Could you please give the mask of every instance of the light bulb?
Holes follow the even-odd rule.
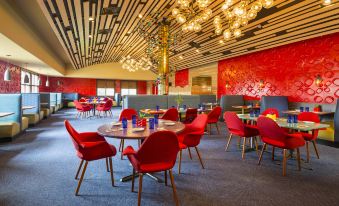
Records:
[[[222,6],[221,9],[223,11],[227,11],[225,10],[229,9],[230,6],[231,5],[225,2]]]
[[[239,7],[235,7],[233,10],[234,15],[238,16],[239,17],[243,16],[245,13],[246,12],[244,8]]]
[[[239,29],[235,29],[233,33],[236,38],[241,36],[241,30]]]
[[[216,28],[215,30],[215,34],[218,35],[220,35],[222,33],[222,29],[220,28]]]
[[[233,14],[231,11],[227,11],[223,13],[225,14],[223,15],[225,15],[227,19],[232,19],[234,15]]]
[[[241,23],[237,20],[232,23],[231,28],[236,29],[240,27]]]
[[[247,14],[247,18],[250,20],[255,19],[257,15],[257,12],[253,10],[250,10]]]
[[[229,40],[231,38],[232,34],[230,30],[228,29],[224,31],[223,34],[225,40]]]
[[[201,25],[197,23],[194,25],[194,30],[195,32],[199,32],[201,29]]]
[[[242,26],[246,26],[248,23],[248,19],[246,18],[242,18],[241,20],[241,24]]]
[[[331,4],[332,2],[332,0],[323,0],[323,5],[325,5],[326,6]]]
[[[172,10],[172,14],[175,18],[179,13],[180,15],[180,13],[179,9],[175,8]]]
[[[272,0],[262,0],[262,3],[263,7],[267,9],[272,7],[274,5],[274,1]]]
[[[214,22],[213,20],[214,25],[217,25],[221,23],[221,19],[219,15],[218,15],[214,17]]]
[[[179,21],[177,22],[181,24],[186,22],[186,19],[184,15],[180,14],[178,14],[176,18],[177,21]]]
[[[186,24],[185,23],[182,27],[182,31],[186,33],[187,31],[188,33],[188,25]]]
[[[252,4],[254,5],[252,5],[251,10],[253,10],[257,12],[259,12],[262,8],[262,3],[259,1],[256,2]]]
[[[208,8],[204,10],[204,13],[207,14],[207,15],[209,18],[212,14],[212,10]]]

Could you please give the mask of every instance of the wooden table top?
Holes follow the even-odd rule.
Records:
[[[132,121],[128,121],[128,128],[124,129],[123,130],[122,125],[120,125],[114,126],[113,123],[109,124],[105,124],[101,126],[97,129],[97,132],[101,135],[107,137],[122,139],[143,139],[147,137],[153,133],[157,131],[161,131],[166,130],[172,131],[176,133],[179,133],[184,130],[185,126],[183,123],[179,122],[174,122],[175,124],[170,126],[165,124],[174,121],[163,120],[159,119],[159,124],[155,125],[154,129],[150,130],[149,127],[148,122],[143,131],[134,132],[133,129]]]
[[[304,132],[320,129],[324,129],[330,127],[330,125],[326,124],[318,123],[303,121],[298,121],[298,123],[287,123],[287,119],[285,118],[277,118],[276,121],[279,126],[285,128],[297,130],[302,131],[306,131]],[[238,117],[241,119],[246,120],[250,120],[257,121],[258,117],[252,117],[248,114],[238,114]]]
[[[289,110],[287,111],[282,111],[282,113],[292,115],[299,115],[301,112],[298,110]],[[323,111],[319,112],[313,111],[309,111],[311,112],[321,116],[322,115],[330,115],[335,113],[333,112],[329,112]]]
[[[140,112],[151,115],[158,114],[163,114],[168,110],[164,109],[159,109],[158,111],[154,109],[142,109],[144,110],[140,110]]]
[[[22,110],[26,110],[35,108],[35,106],[22,106]]]
[[[3,117],[9,116],[14,114],[14,112],[0,112],[0,118]]]
[[[92,105],[99,104],[104,104],[107,102],[103,101],[92,102],[94,101],[90,102],[80,102],[78,103],[85,104],[94,104]]]
[[[250,106],[245,105],[241,106],[232,106],[233,108],[240,109],[252,109],[250,108],[256,109],[260,109],[260,106],[252,106],[254,107]]]

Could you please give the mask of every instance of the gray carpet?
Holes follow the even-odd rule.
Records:
[[[301,172],[297,171],[296,161],[288,160],[287,176],[282,178],[281,157],[281,152],[277,150],[277,161],[271,161],[271,155],[266,152],[261,166],[257,165],[258,155],[254,152],[247,152],[245,160],[241,160],[241,153],[236,144],[236,139],[232,142],[229,152],[224,151],[226,131],[224,125],[220,123],[223,135],[209,135],[204,136],[199,147],[206,169],[201,169],[196,153],[193,153],[193,162],[189,159],[187,151],[183,152],[182,175],[177,175],[177,164],[174,169],[174,176],[179,199],[181,205],[315,205],[339,205],[339,150],[328,146],[319,145],[320,159],[316,159],[312,149],[311,163],[303,163]],[[116,187],[111,188],[110,176],[106,169],[104,160],[89,163],[87,172],[78,197],[73,196],[77,183],[74,177],[79,161],[75,154],[72,143],[63,126],[63,119],[69,119],[78,131],[95,131],[99,125],[113,121],[109,118],[78,120],[74,119],[75,110],[62,110],[48,118],[18,137],[13,142],[0,144],[0,205],[137,205],[137,193],[130,193],[131,182],[123,183],[117,180],[131,173],[131,169],[128,160],[120,160],[119,154],[113,159]],[[142,205],[174,205],[171,187],[158,183],[147,177],[144,177],[142,200]],[[119,144],[117,139],[107,139],[118,148]],[[115,109],[113,113],[116,120],[120,111]],[[128,141],[125,143],[136,146],[136,142]],[[302,157],[305,158],[305,150],[302,148]],[[163,173],[157,175],[163,178]]]

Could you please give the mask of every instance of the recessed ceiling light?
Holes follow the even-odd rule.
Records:
[[[323,5],[325,5],[326,6],[331,4],[332,2],[332,0],[323,0]]]
[[[90,38],[92,38],[92,35],[87,36]]]
[[[142,14],[139,14],[138,17],[141,18],[143,17]]]
[[[198,49],[194,50],[198,53],[200,53],[200,50]]]
[[[220,45],[221,44],[224,44],[224,41],[223,40],[219,40]]]
[[[94,21],[94,18],[93,17],[89,17],[89,21]]]
[[[181,55],[178,57],[181,59],[183,59],[183,56]]]

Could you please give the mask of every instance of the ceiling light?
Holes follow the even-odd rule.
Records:
[[[139,14],[138,17],[141,18],[144,16],[141,14]]]
[[[89,17],[89,21],[94,21],[94,18],[93,17]]]
[[[224,44],[224,41],[223,40],[219,40],[220,45],[221,44]]]
[[[178,57],[181,59],[183,59],[183,56],[181,55]]]
[[[92,35],[87,36],[90,38],[92,38]]]
[[[50,85],[49,81],[49,77],[47,75],[46,86],[47,87],[51,86]]]
[[[326,6],[331,4],[332,2],[332,0],[323,0],[323,5],[325,5]]]
[[[198,53],[200,53],[199,49],[194,50]]]

